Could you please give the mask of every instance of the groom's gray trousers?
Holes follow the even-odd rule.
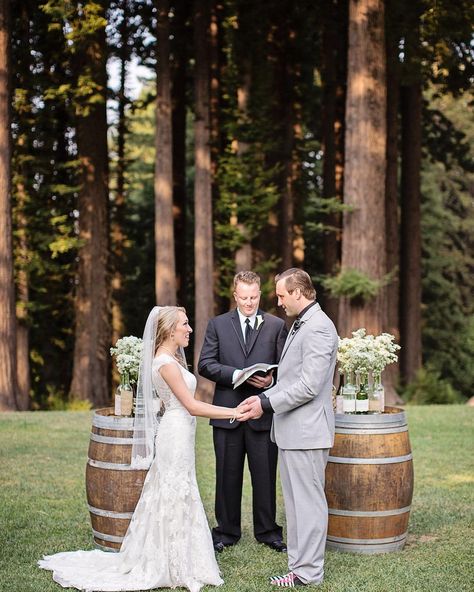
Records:
[[[328,508],[324,489],[325,479],[325,470],[330,449],[291,450],[279,449],[280,474],[285,505],[287,528],[288,563],[290,571],[294,572],[303,583],[317,583],[322,581],[324,576],[324,557],[328,520]]]

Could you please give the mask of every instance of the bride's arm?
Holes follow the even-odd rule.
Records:
[[[169,363],[162,366],[159,371],[161,375],[174,394],[191,415],[195,416],[206,417],[212,419],[239,419],[240,415],[237,408],[222,407],[209,404],[195,399],[187,387],[182,375],[181,371],[177,365],[173,363]]]

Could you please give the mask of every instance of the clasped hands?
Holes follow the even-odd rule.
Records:
[[[251,396],[246,399],[236,407],[237,413],[235,419],[241,422],[246,421],[250,419],[258,419],[263,415],[263,411],[260,398],[257,396]]]
[[[242,422],[251,419],[258,419],[263,415],[263,411],[260,398],[254,395],[249,397],[246,399],[236,407],[236,411],[235,420]],[[261,389],[267,388],[271,383],[273,379],[273,369],[270,372],[263,376],[255,374],[250,378],[246,382],[255,387]]]

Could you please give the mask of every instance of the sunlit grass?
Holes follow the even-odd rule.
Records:
[[[326,556],[326,580],[318,590],[344,592],[431,592],[470,591],[474,589],[473,562],[473,480],[474,409],[463,406],[432,406],[407,408],[415,468],[415,491],[411,516],[409,542],[402,552],[378,556],[362,556],[328,552]],[[5,592],[58,592],[61,588],[52,581],[51,574],[35,568],[36,561],[41,555],[66,550],[93,548],[85,496],[84,475],[91,420],[91,412],[37,412],[31,413],[0,414],[0,591]],[[244,533],[240,544],[219,555],[218,559],[225,581],[222,592],[272,590],[267,583],[268,576],[286,572],[286,558],[256,543],[252,533],[250,482],[246,472],[242,513]],[[211,429],[205,420],[199,420],[197,439],[197,473],[202,497],[211,525],[213,520],[214,464]],[[278,520],[284,522],[284,510],[280,490],[278,490]]]

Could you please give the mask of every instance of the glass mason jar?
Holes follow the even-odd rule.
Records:
[[[356,386],[353,373],[344,373],[344,383],[342,388],[343,406],[343,414],[354,414],[356,410],[355,403],[356,405]]]
[[[356,414],[367,414],[369,410],[369,389],[368,374],[362,373],[358,375],[358,386],[356,394],[355,409]]]
[[[374,414],[383,413],[385,405],[384,394],[384,388],[381,379],[381,372],[375,372],[373,378],[373,386],[370,393],[369,404],[369,411]]]
[[[133,390],[130,382],[128,373],[124,373],[121,377],[121,384],[117,387],[116,396],[116,409],[115,414],[125,416],[131,416],[133,408]],[[120,414],[117,413],[117,396],[120,400]]]

